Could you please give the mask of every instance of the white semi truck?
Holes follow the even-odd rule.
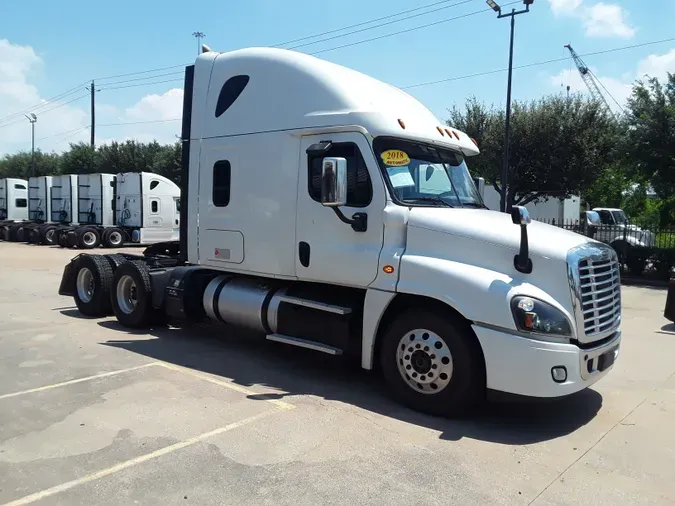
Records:
[[[2,231],[14,223],[24,221],[28,219],[28,181],[23,179],[15,178],[0,178],[0,239],[4,239]]]
[[[419,411],[449,415],[465,412],[492,390],[530,397],[558,398],[585,389],[607,374],[618,356],[621,339],[621,300],[617,254],[608,246],[572,232],[529,220],[526,209],[517,207],[511,215],[485,209],[465,162],[480,151],[464,132],[444,126],[429,110],[405,92],[350,69],[292,51],[256,47],[225,53],[205,52],[186,68],[183,111],[183,167],[179,242],[151,245],[142,255],[78,255],[65,267],[58,293],[73,297],[81,313],[94,316],[113,314],[122,325],[133,328],[161,324],[169,319],[198,320],[205,317],[260,332],[266,339],[334,355],[356,353],[364,370],[379,368],[396,398]]]
[[[149,172],[131,172],[114,175],[108,174],[79,175],[79,224],[61,229],[57,232],[57,242],[64,247],[77,247],[83,249],[91,249],[100,245],[113,248],[129,243],[134,244],[152,244],[164,241],[174,241],[178,239],[180,216],[179,212],[180,188],[168,178]]]
[[[36,176],[29,178],[27,195],[28,199],[27,206],[28,215],[26,220],[18,222],[5,224],[1,230],[4,240],[15,242],[28,242],[42,224],[50,223],[51,215],[51,193],[53,181],[53,176]]]

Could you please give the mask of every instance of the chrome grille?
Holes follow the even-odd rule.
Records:
[[[621,302],[620,269],[615,254],[607,258],[598,259],[590,258],[581,258],[578,264],[579,282],[579,294],[581,298],[581,312],[583,320],[584,333],[588,337],[603,333],[613,329],[618,325],[621,315]]]

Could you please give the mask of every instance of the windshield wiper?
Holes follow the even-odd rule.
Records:
[[[476,202],[465,202],[467,203],[462,203],[462,207],[473,207],[477,208],[488,209],[486,205]]]
[[[413,202],[418,201],[439,203],[445,206],[450,207],[455,207],[450,204],[442,199],[438,197],[408,197],[410,198],[400,199],[404,202]]]

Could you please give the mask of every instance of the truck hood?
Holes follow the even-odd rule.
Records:
[[[427,208],[417,207],[410,210],[408,227],[437,232],[464,239],[463,243],[480,255],[474,248],[482,248],[493,251],[495,247],[510,250],[514,254],[518,252],[520,245],[520,227],[512,223],[511,216],[505,213],[483,209],[452,208]],[[555,226],[535,221],[527,226],[530,256],[536,256],[553,260],[566,261],[567,253],[570,249],[587,242],[596,242],[584,236]],[[512,256],[508,262],[512,262]]]

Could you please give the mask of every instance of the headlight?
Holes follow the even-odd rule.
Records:
[[[516,325],[519,331],[529,333],[534,333],[553,336],[571,337],[572,333],[571,326],[566,316],[560,311],[549,304],[542,301],[525,296],[517,296],[512,299],[511,307]]]

